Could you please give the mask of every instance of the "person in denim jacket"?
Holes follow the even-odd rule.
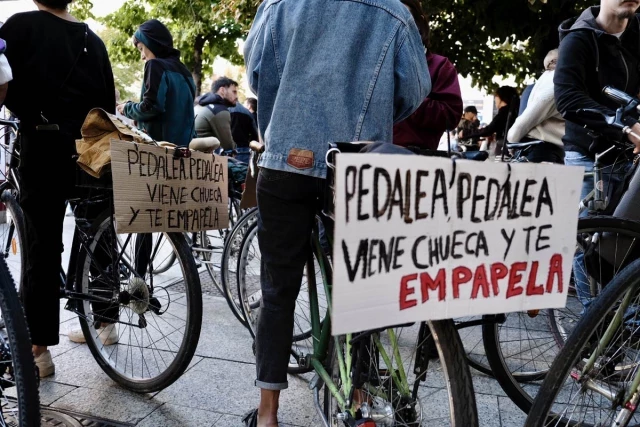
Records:
[[[258,206],[260,213],[258,236],[264,268],[261,275],[262,301],[256,336],[257,385],[261,390],[260,407],[245,416],[245,425],[276,426],[280,390],[287,388],[287,369],[292,341],[295,303],[300,287],[317,205],[322,202],[326,171],[325,156],[329,142],[367,140],[392,142],[394,124],[411,115],[421,104],[432,88],[421,37],[409,10],[398,0],[266,0],[261,4],[246,42],[244,53],[250,86],[260,101],[257,125],[267,149],[258,163],[261,168],[257,185]]]

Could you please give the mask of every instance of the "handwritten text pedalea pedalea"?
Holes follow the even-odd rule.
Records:
[[[473,176],[468,173],[447,173],[444,169],[403,171],[399,168],[389,169],[365,164],[359,167],[353,166],[347,167],[344,180],[346,204],[346,222],[375,220],[379,222],[392,220],[398,218],[407,223],[432,219],[449,220],[453,217],[477,223],[503,219],[517,219],[521,217],[531,217],[538,218],[542,215],[553,215],[553,205],[549,184],[546,177],[539,179],[525,178],[513,180],[509,174],[503,183],[495,178],[490,178],[480,175]]]

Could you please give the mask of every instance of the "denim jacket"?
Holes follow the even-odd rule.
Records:
[[[404,119],[417,109],[430,92],[431,83],[420,34],[408,9],[398,0],[265,0],[260,6],[246,43],[244,52],[250,86],[259,99],[258,125],[267,148],[260,161],[261,167],[324,178],[326,174],[325,156],[328,142],[365,141],[392,141],[394,123]]]

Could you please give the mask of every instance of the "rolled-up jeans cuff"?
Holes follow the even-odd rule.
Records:
[[[283,390],[288,388],[288,382],[280,383],[269,383],[263,382],[256,380],[255,382],[255,386],[262,389],[269,390]]]

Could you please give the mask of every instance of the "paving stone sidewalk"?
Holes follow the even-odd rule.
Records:
[[[56,376],[43,380],[40,390],[42,404],[56,410],[69,411],[113,421],[114,425],[146,427],[229,427],[242,426],[241,415],[258,404],[258,390],[254,387],[255,367],[250,334],[235,318],[229,309],[225,300],[212,292],[204,295],[204,314],[201,336],[193,361],[183,376],[171,386],[155,394],[137,394],[126,391],[114,383],[99,367],[86,346],[71,343],[65,334],[79,326],[73,313],[62,310],[60,345],[51,348],[56,366]],[[523,426],[525,416],[506,396],[495,380],[474,371],[474,383],[481,427]],[[282,393],[280,414],[283,425],[301,427],[320,426],[308,385],[311,376],[290,376],[290,388]],[[73,224],[68,219],[65,225],[65,247],[69,248]],[[201,277],[205,280],[208,274],[203,267]],[[434,400],[434,411],[440,403]]]

